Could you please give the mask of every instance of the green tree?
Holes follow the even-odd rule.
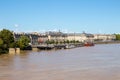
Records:
[[[50,40],[46,40],[45,42],[46,44],[50,44]]]
[[[120,40],[120,34],[115,34],[116,36],[116,40]]]
[[[48,40],[44,43],[49,44],[54,44],[56,42],[53,40]]]
[[[21,36],[19,40],[18,40],[16,45],[18,46],[16,47],[20,47],[21,50],[23,50],[27,47],[29,46],[30,40],[27,36]]]
[[[2,46],[3,45],[3,41],[0,37],[0,46]]]
[[[80,43],[81,42],[77,40],[76,43]]]
[[[3,41],[0,37],[0,55],[3,51]]]
[[[53,40],[51,40],[50,44],[54,44],[56,42]]]
[[[11,44],[15,43],[14,42],[14,37],[12,32],[6,29],[2,29],[4,30],[0,31],[0,47],[2,52],[5,52],[9,50],[7,49],[11,47]]]
[[[68,40],[66,41],[64,42],[68,44],[71,42]]]
[[[56,41],[55,40],[55,44],[58,44],[60,42]]]

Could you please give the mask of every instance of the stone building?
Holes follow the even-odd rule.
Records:
[[[94,34],[94,40],[97,41],[111,41],[116,39],[116,36],[113,34]]]
[[[81,42],[89,41],[93,41],[94,39],[94,35],[93,34],[83,33],[69,33],[67,36],[67,40],[72,41],[73,40]]]

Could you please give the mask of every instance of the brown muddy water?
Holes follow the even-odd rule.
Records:
[[[93,47],[83,47],[71,49],[62,50],[58,50],[44,51],[34,52],[30,51],[22,53],[18,55],[1,55],[0,58],[0,80],[120,80],[120,44],[108,44],[106,45],[96,45]]]

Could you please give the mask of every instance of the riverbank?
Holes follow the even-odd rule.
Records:
[[[41,46],[39,46],[39,49],[42,48],[40,49],[47,50],[47,48],[50,49],[54,49],[52,48],[59,49],[70,49],[80,47],[84,47],[89,46],[87,47],[93,46],[97,44],[120,44],[120,41],[96,41],[98,42],[89,43],[85,44],[87,43],[79,43],[65,44],[61,44],[53,45],[51,46],[53,47],[49,47],[52,45]]]
[[[48,44],[44,45],[41,45],[37,47],[37,45],[35,49],[35,50],[31,47],[31,48],[24,50],[19,50],[18,54],[19,53],[22,51],[26,51],[30,50],[36,51],[41,50],[45,50],[58,49],[69,49],[81,47],[85,47],[84,43],[73,43],[71,44],[60,44],[52,45],[54,44],[46,45]],[[120,44],[120,41],[98,41],[93,43],[95,44],[93,46],[97,44]],[[13,51],[12,50],[12,52],[13,52]]]
[[[120,42],[120,41],[101,41],[97,42],[94,42],[94,44],[119,44]]]

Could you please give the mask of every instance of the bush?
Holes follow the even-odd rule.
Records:
[[[27,48],[29,46],[30,40],[27,36],[21,36],[19,40],[16,42],[16,46],[19,47],[20,47],[21,50],[25,50],[25,48]]]

